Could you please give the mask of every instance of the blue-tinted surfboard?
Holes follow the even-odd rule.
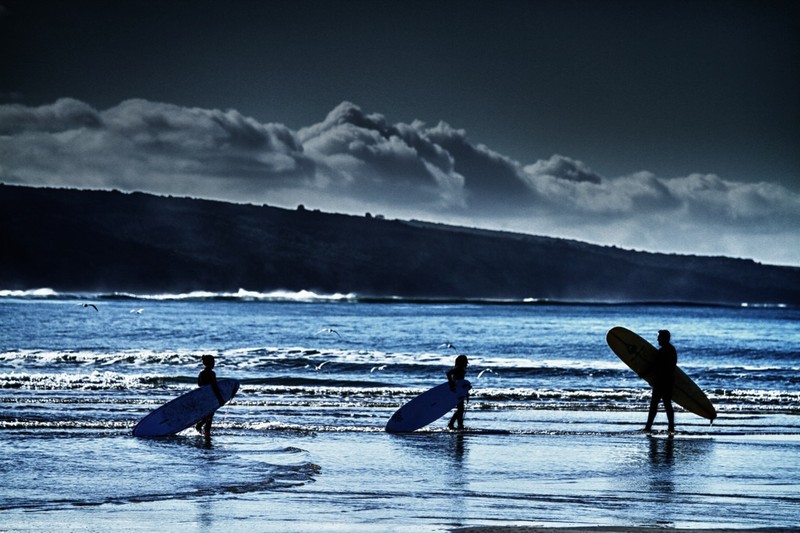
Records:
[[[451,390],[448,383],[441,384],[421,394],[408,402],[395,412],[386,425],[386,431],[391,433],[406,432],[414,431],[427,425],[440,418],[456,406],[461,399],[467,396],[471,386],[468,380],[458,380],[454,391]]]
[[[210,384],[186,393],[156,409],[142,419],[133,430],[133,435],[137,437],[155,437],[171,435],[179,432],[195,424],[217,410],[221,406]],[[238,390],[239,382],[234,379],[219,379],[217,383],[223,398],[226,403],[232,399]]]

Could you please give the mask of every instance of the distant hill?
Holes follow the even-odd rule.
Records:
[[[737,304],[743,302],[800,305],[800,268],[763,265],[750,260],[643,253],[558,239],[416,222],[315,212],[132,193],[46,189],[0,185],[0,289],[26,289],[47,287],[62,291],[183,292],[193,290],[228,291],[310,290],[323,293],[353,293],[371,297],[541,299],[616,302],[643,301]]]

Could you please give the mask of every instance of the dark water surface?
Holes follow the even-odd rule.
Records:
[[[679,305],[562,305],[541,303],[365,302],[346,297],[204,294],[150,297],[13,293],[0,292],[0,458],[2,529],[35,531],[120,529],[176,531],[218,529],[265,531],[442,530],[462,525],[650,525],[670,527],[794,527],[800,519],[800,310],[780,307],[710,307]],[[654,342],[658,329],[671,329],[681,366],[708,395],[720,414],[714,424],[677,409],[678,436],[640,436],[650,390],[606,347],[605,333],[620,324]],[[168,439],[131,438],[131,427],[150,410],[194,387],[202,353],[216,355],[218,376],[238,378],[243,384],[235,400],[217,413],[211,443],[188,432]],[[466,426],[478,431],[461,436],[444,431],[446,418],[415,435],[388,435],[382,429],[399,405],[443,380],[457,353],[468,354],[474,393],[467,407]],[[665,416],[660,412],[656,429],[665,430]]]

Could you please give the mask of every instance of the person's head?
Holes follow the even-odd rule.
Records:
[[[669,331],[667,330],[659,330],[658,333],[658,341],[659,345],[664,345],[669,344],[671,339],[671,335]]]
[[[203,355],[201,359],[202,363],[205,367],[210,369],[214,367],[215,363],[215,358],[211,355],[205,354],[207,355]]]
[[[466,355],[459,355],[458,357],[457,355],[455,362],[455,366],[459,368],[466,368],[468,365],[468,359]]]

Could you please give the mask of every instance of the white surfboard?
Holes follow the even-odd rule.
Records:
[[[221,406],[210,384],[195,389],[176,398],[156,409],[142,419],[133,430],[133,435],[137,437],[155,437],[171,435],[179,432],[197,423],[217,410]],[[232,399],[238,390],[239,382],[234,379],[219,379],[217,383],[225,404]]]
[[[390,433],[411,432],[430,424],[441,417],[456,406],[461,399],[467,396],[471,386],[468,380],[457,380],[455,391],[451,390],[448,383],[441,384],[423,393],[411,400],[396,411],[387,423],[385,430]]]

